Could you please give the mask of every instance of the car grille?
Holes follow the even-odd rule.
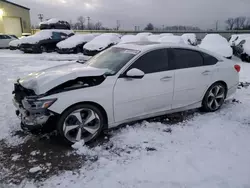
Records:
[[[12,92],[14,95],[14,99],[20,104],[22,104],[22,100],[27,96],[35,96],[35,92],[33,90],[27,89],[22,86],[18,83],[15,83],[14,86],[14,91]]]
[[[100,51],[95,50],[93,51],[85,49],[83,49],[83,54],[87,56],[93,56],[99,53]]]

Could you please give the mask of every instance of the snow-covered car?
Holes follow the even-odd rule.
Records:
[[[141,32],[143,33],[139,33],[135,36],[143,37],[147,37],[151,35],[152,35],[152,33],[146,32]]]
[[[14,40],[16,40],[14,38],[8,35],[4,34],[0,34],[0,49],[3,48],[9,48],[9,43]]]
[[[240,57],[242,61],[249,62],[250,62],[250,37],[248,38],[246,38],[242,40],[236,45],[233,47],[234,51],[234,54],[239,57]]]
[[[198,46],[201,48],[217,53],[223,56],[223,57],[230,58],[228,59],[232,58],[233,52],[233,51],[229,43],[225,38],[218,34],[207,34],[203,40],[202,40],[200,45]]]
[[[56,30],[42,30],[38,32],[34,35],[21,39],[21,43],[19,46],[19,48],[21,51],[31,53],[31,52],[35,53],[50,52],[55,51],[57,43],[62,41],[74,35],[74,32],[71,30],[58,30],[54,29]]]
[[[114,45],[119,43],[121,39],[120,38],[116,33],[104,33],[106,34],[102,34],[96,37],[92,40],[84,45],[83,48],[83,54],[87,56],[93,56],[106,49]]]
[[[165,36],[160,38],[158,41],[158,42],[163,43],[168,43],[181,44],[185,44],[185,43],[182,37],[180,36],[176,36],[172,35],[174,36],[168,35],[170,36]]]
[[[135,43],[119,44],[98,54],[83,64],[77,63],[66,64],[50,68],[30,74],[24,78],[18,79],[14,86],[14,95],[13,102],[17,109],[16,114],[21,117],[21,123],[23,128],[34,130],[43,127],[57,125],[55,127],[67,143],[72,144],[79,141],[90,142],[94,140],[103,130],[114,127],[129,122],[185,110],[202,107],[204,111],[213,112],[219,109],[223,104],[225,99],[236,92],[239,81],[239,76],[240,66],[234,62],[216,54],[200,48],[184,45],[165,43],[164,44],[153,42],[139,42]],[[48,124],[47,122],[54,122],[55,119],[57,123]]]
[[[143,36],[129,35],[125,35],[121,37],[121,41],[119,42],[120,44],[124,43],[137,42],[144,41],[148,41],[147,37]]]
[[[230,37],[229,42],[229,43],[232,47],[237,45],[243,40],[250,37],[250,34],[234,34]]]
[[[181,36],[185,43],[186,44],[194,46],[198,45],[197,44],[197,39],[196,34],[192,33],[187,33],[185,34],[184,34]]]
[[[170,36],[175,36],[171,33],[163,33],[159,34],[161,37]]]
[[[46,29],[65,29],[70,30],[71,28],[70,24],[66,21],[59,19],[55,18],[51,18],[53,19],[50,19],[46,21],[40,23],[39,25],[41,30]]]
[[[57,52],[62,54],[77,53],[82,53],[83,51],[83,47],[86,43],[91,41],[92,40],[96,37],[96,35],[90,34],[77,34],[75,35],[70,37],[65,40],[61,41],[62,42],[57,43]]]
[[[160,39],[165,36],[159,35],[150,35],[147,37],[148,41],[154,42],[158,42],[159,40]]]

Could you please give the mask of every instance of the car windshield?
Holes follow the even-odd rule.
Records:
[[[89,66],[102,69],[107,69],[108,71],[107,75],[114,75],[129,61],[141,51],[122,48],[114,47],[104,51],[90,59],[90,60],[86,62],[86,65]]]

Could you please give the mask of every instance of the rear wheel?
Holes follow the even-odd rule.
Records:
[[[48,52],[48,50],[46,46],[42,45],[40,47],[40,51],[43,53]]]
[[[58,123],[57,129],[60,134],[63,138],[66,143],[71,145],[82,140],[86,143],[92,142],[93,141],[99,136],[103,129],[105,122],[106,124],[105,119],[103,115],[100,110],[96,107],[92,105],[86,104],[79,104],[71,107],[63,113]]]
[[[202,110],[208,112],[213,112],[218,110],[223,104],[225,100],[226,96],[226,87],[221,83],[215,83],[208,89],[203,100],[202,105]]]

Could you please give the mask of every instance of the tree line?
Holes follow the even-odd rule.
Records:
[[[225,22],[227,26],[226,27],[227,30],[249,30],[250,28],[250,18],[249,18],[242,16],[243,17],[229,18],[225,21]]]

